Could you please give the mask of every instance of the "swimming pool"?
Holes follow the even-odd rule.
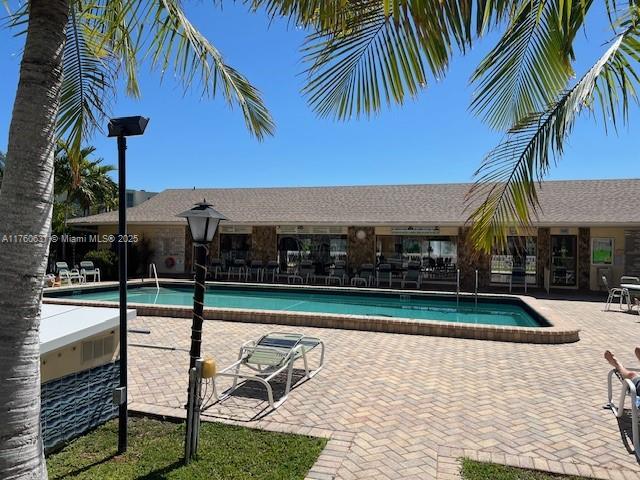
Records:
[[[417,294],[320,290],[311,289],[209,286],[205,298],[205,308],[255,310],[343,315],[354,315],[366,317],[386,317],[392,319],[408,319],[421,322],[433,321],[470,324],[537,328],[550,326],[544,319],[517,299],[500,301],[481,298],[477,305],[473,299],[461,297],[459,302],[452,296],[429,296]],[[143,286],[129,288],[128,298],[130,303],[150,305],[191,306],[193,302],[193,288],[189,286],[171,286],[161,286],[159,292],[155,287]],[[104,289],[77,289],[45,293],[49,297],[61,297],[80,300],[118,302],[118,288]]]

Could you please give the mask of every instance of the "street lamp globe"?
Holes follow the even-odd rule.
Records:
[[[204,200],[198,203],[191,209],[176,215],[187,219],[194,243],[210,243],[213,239],[219,223],[222,220],[228,220],[225,216],[211,207],[213,206]]]

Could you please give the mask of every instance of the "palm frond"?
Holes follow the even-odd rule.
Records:
[[[239,105],[243,113],[246,125],[251,133],[260,139],[273,134],[275,126],[258,90],[241,74],[225,62],[221,54],[189,21],[177,0],[158,0],[149,2],[148,7],[139,24],[148,30],[141,35],[148,34],[148,52],[153,66],[164,72],[173,68],[181,80],[185,89],[189,89],[196,83],[201,87],[204,96],[214,97],[220,88],[229,106]]]
[[[74,2],[70,7],[70,18],[67,27],[67,38],[63,59],[63,81],[57,123],[57,135],[67,146],[72,168],[76,176],[79,165],[81,145],[86,138],[90,136],[94,129],[100,127],[110,108],[111,99],[115,96],[116,73],[111,52],[98,42],[98,37],[83,20],[82,12],[77,10],[78,5]]]
[[[638,17],[634,16],[625,23],[626,30],[616,38],[604,54],[572,88],[564,92],[546,110],[529,115],[512,128],[501,143],[487,155],[476,174],[476,181],[467,198],[467,207],[473,209],[469,219],[472,224],[471,238],[477,247],[489,252],[495,242],[500,248],[505,246],[507,226],[528,226],[533,216],[538,214],[539,206],[536,186],[547,172],[552,161],[562,155],[564,144],[577,119],[585,110],[591,112],[597,106],[602,111],[605,124],[615,124],[619,112],[625,119],[629,101],[637,101],[636,88],[640,80],[634,69],[640,58],[640,29],[637,22]]]
[[[474,35],[480,34],[492,25],[497,25],[517,4],[519,0],[480,0],[473,2],[462,0],[379,0],[372,2],[365,0],[244,0],[255,10],[262,8],[272,17],[278,16],[288,18],[297,25],[308,27],[320,32],[334,32],[347,30],[349,19],[364,6],[380,8],[385,18],[398,21],[410,14],[416,24],[435,25],[434,13],[438,13],[435,19],[441,22],[444,17],[450,32],[457,32],[456,36],[462,44],[470,42]],[[440,32],[432,31],[439,36]]]
[[[458,0],[410,0],[391,2],[376,0],[359,0],[343,2],[328,2],[321,7],[312,2],[293,3],[286,0],[258,2],[265,5],[268,11],[297,16],[296,20],[308,25],[316,30],[307,39],[303,48],[305,62],[309,65],[306,71],[308,81],[303,91],[313,109],[322,117],[332,116],[343,119],[376,113],[385,105],[402,104],[408,98],[415,97],[427,84],[427,71],[435,78],[443,77],[455,48],[465,51],[475,36],[480,35],[509,11],[513,2],[505,0],[478,2],[474,5]]]
[[[372,8],[363,8],[358,15],[350,19],[348,30],[341,34],[318,34],[310,36],[304,48],[305,60],[312,64],[307,71],[309,80],[303,91],[313,109],[322,117],[333,114],[342,119],[379,111],[382,105],[393,102],[401,104],[407,95],[413,97],[427,82],[422,56],[417,41],[417,33],[409,19],[396,23],[388,20],[378,2],[370,2]]]
[[[565,88],[573,73],[571,62],[574,56],[572,46],[576,33],[583,24],[587,12],[593,0],[568,2],[545,0],[528,0],[523,2],[514,13],[504,35],[479,65],[472,76],[471,82],[476,84],[477,90],[471,103],[471,110],[495,129],[506,129],[533,113],[545,109]]]

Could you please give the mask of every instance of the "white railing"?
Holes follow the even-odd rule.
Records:
[[[155,280],[157,290],[159,293],[160,286],[159,288],[159,283],[158,279],[156,266],[155,263],[150,263],[149,266],[149,277],[153,277]]]

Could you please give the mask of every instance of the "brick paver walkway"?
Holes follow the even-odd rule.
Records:
[[[579,343],[559,345],[536,345],[300,327],[295,330],[324,338],[327,348],[326,367],[318,376],[295,389],[282,407],[257,421],[249,419],[265,404],[256,398],[234,398],[207,411],[207,415],[263,428],[321,435],[332,438],[328,449],[309,475],[314,478],[367,479],[457,479],[456,458],[462,454],[503,463],[603,478],[620,479],[640,479],[640,468],[623,444],[617,422],[611,412],[602,408],[606,400],[606,375],[609,368],[601,356],[605,347],[614,349],[622,361],[635,365],[632,348],[640,343],[640,318],[635,315],[602,311],[602,303],[548,300],[549,304],[578,323],[582,329]],[[130,347],[130,400],[132,410],[180,415],[185,402],[190,321],[186,319],[139,317],[132,325],[151,329],[151,334],[129,334],[131,344],[177,346],[178,350]],[[207,320],[204,329],[204,354],[215,357],[220,366],[232,362],[241,342],[284,327]]]

